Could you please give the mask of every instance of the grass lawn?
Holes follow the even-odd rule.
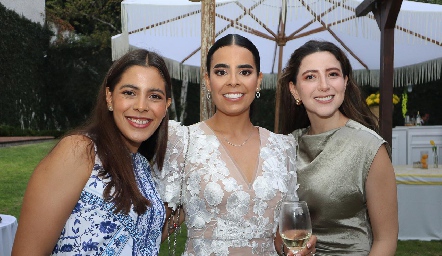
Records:
[[[5,214],[12,215],[19,218],[20,210],[23,197],[28,181],[33,170],[39,162],[51,149],[55,145],[55,141],[10,147],[0,148],[0,213]],[[398,241],[398,248],[395,256],[409,256],[413,255],[426,256],[442,256],[442,241]],[[186,230],[184,226],[181,233],[177,238],[177,256],[183,251],[186,236]],[[164,256],[168,255],[167,242],[162,244],[159,256]]]

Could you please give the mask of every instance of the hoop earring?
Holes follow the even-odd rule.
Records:
[[[206,96],[206,97],[209,101],[211,98],[211,91],[208,90]]]
[[[260,98],[261,94],[260,96],[260,91],[256,91],[255,96],[257,99]]]
[[[296,106],[297,104],[298,106],[302,104],[302,100],[298,99],[295,99]]]

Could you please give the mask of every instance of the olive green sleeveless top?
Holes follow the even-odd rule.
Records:
[[[298,195],[300,200],[307,201],[311,215],[313,228],[313,234],[317,236],[317,255],[368,255],[371,247],[373,238],[366,202],[365,182],[372,162],[380,146],[386,142],[373,131],[350,119],[345,126],[316,135],[307,135],[308,128],[296,130],[291,134],[298,140],[299,147],[297,163],[298,167]]]

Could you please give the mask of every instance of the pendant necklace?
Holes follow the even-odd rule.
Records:
[[[236,147],[240,147],[245,145],[251,137],[253,133],[254,132],[251,132],[248,137],[244,142],[240,144],[236,144],[232,143],[229,141],[228,141],[226,137],[221,135],[226,142],[230,145]]]

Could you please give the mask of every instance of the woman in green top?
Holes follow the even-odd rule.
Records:
[[[318,41],[309,41],[293,53],[279,81],[282,89],[282,110],[283,116],[282,133],[292,133],[299,143],[297,166],[299,187],[298,194],[301,200],[307,201],[311,213],[313,232],[317,237],[317,255],[394,255],[396,250],[398,230],[397,199],[395,177],[390,155],[389,144],[378,135],[378,121],[370,111],[353,79],[351,66],[348,59],[340,48],[330,42]]]

